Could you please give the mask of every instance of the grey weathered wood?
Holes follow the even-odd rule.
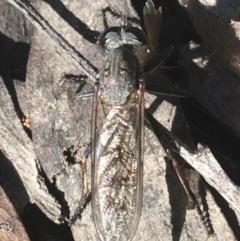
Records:
[[[10,194],[14,199],[13,201],[17,211],[21,214],[29,201],[38,205],[40,209],[48,215],[48,217],[58,220],[60,213],[59,206],[51,195],[40,188],[40,185],[38,181],[38,171],[36,167],[36,159],[37,159],[32,141],[24,130],[20,119],[16,112],[17,106],[13,102],[15,96],[14,87],[10,88],[11,84],[15,85],[16,92],[19,98],[18,97],[19,104],[24,112],[27,114],[28,101],[26,98],[26,93],[25,86],[18,80],[11,79],[14,72],[14,64],[18,67],[14,61],[14,59],[17,63],[17,57],[11,59],[2,48],[1,51],[1,67],[0,86],[0,135],[1,139],[0,143],[1,155],[1,179],[4,183],[3,186],[7,187]],[[4,2],[1,2],[1,29],[7,36],[1,38],[3,48],[6,47],[7,38],[12,38],[10,46],[16,49],[16,54],[20,54],[16,46],[18,41],[29,41],[28,31],[26,31],[24,35],[20,35],[25,31],[15,23],[15,28],[10,19],[15,19],[21,27],[24,23],[24,19],[22,15],[12,7]],[[5,83],[8,84],[9,89],[7,89]],[[27,28],[27,24],[24,26]]]
[[[31,117],[33,141],[37,156],[40,160],[43,169],[51,183],[65,194],[64,198],[70,211],[70,215],[73,215],[74,209],[80,199],[81,193],[81,183],[80,168],[78,163],[69,164],[64,155],[64,150],[77,150],[75,161],[80,161],[84,146],[89,140],[90,128],[91,100],[80,100],[71,102],[67,94],[77,86],[71,83],[59,88],[58,83],[63,72],[74,74],[83,74],[73,63],[71,58],[56,44],[40,31],[35,30],[32,40],[32,46],[29,59],[26,85],[29,104],[29,113]],[[145,142],[144,183],[144,192],[142,214],[138,229],[133,240],[206,240],[206,235],[198,216],[194,210],[186,210],[187,202],[185,194],[180,185],[171,164],[164,160],[164,152],[154,134],[146,129]],[[96,2],[80,1],[78,2],[68,2],[66,6],[57,1],[55,11],[47,4],[43,3],[38,9],[45,18],[83,55],[99,68],[102,61],[102,54],[88,41],[93,31],[101,33],[104,29],[102,22],[102,16],[99,10],[109,6],[108,2],[100,1]],[[206,198],[209,205],[211,218],[217,235],[213,240],[235,240],[232,232],[210,193],[208,191]],[[81,220],[77,220],[75,226],[72,230],[75,240],[98,240],[91,216],[90,204],[84,211]],[[166,111],[165,115],[161,112],[156,112],[155,116],[160,122],[163,118],[165,124],[172,124],[168,120],[171,106],[164,102],[161,108]],[[62,18],[65,14],[71,17],[72,12],[76,17],[72,23],[73,28],[84,23],[91,29],[82,27],[78,33]],[[106,14],[110,25],[119,25],[119,19],[115,18],[110,14]],[[125,5],[119,5],[117,1],[111,1],[111,5],[116,6],[121,12],[125,11]],[[50,218],[56,221],[59,217],[59,213],[54,213]],[[129,15],[135,17],[134,10],[130,8]],[[147,101],[153,101],[154,97],[146,96]],[[51,207],[45,207],[46,212],[51,211]]]
[[[3,189],[0,186],[0,192],[1,196],[0,203],[0,239],[3,240],[16,240],[16,241],[20,240],[24,240],[28,241],[30,240],[24,227],[14,207],[7,196]]]
[[[12,166],[17,172],[21,180],[26,192],[19,192],[19,201],[18,205],[23,208],[29,200],[33,203],[37,203],[37,204],[46,214],[50,218],[54,218],[56,222],[59,217],[60,213],[59,206],[56,202],[52,196],[43,189],[41,189],[38,180],[38,171],[36,167],[36,157],[32,141],[29,138],[23,129],[23,127],[18,117],[15,112],[11,99],[7,90],[1,78],[0,79],[0,103],[1,107],[0,112],[0,122],[1,128],[0,132],[1,140],[1,150],[6,157],[11,161]],[[6,159],[1,158],[1,162],[6,162]],[[15,186],[16,189],[19,188],[20,184]],[[2,163],[3,170],[6,164]]]
[[[211,186],[215,188],[228,202],[228,203],[232,205],[234,210],[236,210],[240,215],[240,188],[235,185],[229,178],[223,170],[211,152],[208,148],[204,148],[199,145],[198,148],[199,152],[195,154],[190,155],[186,149],[182,147],[180,149],[180,154],[194,169],[199,171],[199,172]]]

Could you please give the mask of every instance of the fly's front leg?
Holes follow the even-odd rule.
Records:
[[[189,201],[193,203],[195,208],[201,219],[203,225],[209,237],[210,236],[215,235],[215,233],[210,220],[207,212],[202,211],[201,207],[196,198],[196,197],[192,191],[187,180],[186,180],[182,171],[176,159],[172,158],[171,158],[174,168],[178,176],[178,177],[182,184],[188,197]]]
[[[79,206],[75,211],[74,215],[73,216],[69,221],[70,226],[72,224],[80,217],[83,210],[87,204],[90,200],[91,193],[89,190],[88,186],[87,169],[87,160],[89,157],[92,151],[91,142],[87,145],[84,155],[81,166],[82,172],[82,176],[83,188],[82,192],[83,194],[80,201]]]
[[[86,76],[80,75],[76,75],[63,73],[60,80],[58,84],[60,87],[64,85],[65,84],[69,84],[73,83],[75,84],[79,84],[79,87],[78,85],[77,89],[73,95],[74,96],[69,99],[72,101],[79,97],[78,96],[83,90],[83,89],[86,85]]]
[[[81,84],[79,85],[82,86],[82,89],[86,83],[85,78],[86,80],[86,77],[82,75],[76,75],[63,73],[60,80],[58,84],[60,85],[58,86],[61,86],[66,83],[70,83],[72,82]]]
[[[93,90],[92,85],[86,83],[86,76],[80,75],[75,75],[63,73],[61,78],[59,82],[59,86],[61,87],[65,84],[70,84],[70,85],[67,90],[67,94],[68,98],[70,101],[71,102],[77,99],[88,99],[93,97]],[[78,84],[78,86],[76,90],[76,86],[71,86],[71,84]]]

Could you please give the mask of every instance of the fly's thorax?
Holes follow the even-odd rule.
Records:
[[[101,71],[99,75],[100,86],[100,90],[102,98],[105,104],[112,105],[123,105],[127,101],[129,97],[139,86],[139,79],[142,79],[143,73],[142,69],[136,56],[134,50],[132,46],[125,45],[115,49],[113,49],[109,55],[107,55]]]

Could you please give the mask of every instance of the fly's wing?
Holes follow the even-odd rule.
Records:
[[[148,0],[145,5],[143,9],[144,24],[146,29],[148,40],[148,41],[147,45],[141,46],[143,47],[138,48],[137,53],[139,60],[143,66],[149,61],[158,53],[159,49],[159,39],[162,21],[162,9],[160,8],[159,7],[157,11],[152,0]]]
[[[158,53],[159,47],[159,39],[162,22],[162,10],[160,6],[157,10],[156,10],[155,6],[152,0],[148,0],[145,5],[143,9],[144,20],[144,24],[146,29],[149,40],[155,53]]]
[[[142,165],[144,118],[143,91],[137,90],[132,94],[133,98],[130,99],[127,104],[122,107],[108,107],[100,102],[97,94],[98,90],[96,90],[96,94],[94,100],[94,110],[92,122],[93,151],[92,156],[93,165],[92,184],[92,205],[94,221],[101,240],[130,240],[134,234],[140,217],[142,197]]]

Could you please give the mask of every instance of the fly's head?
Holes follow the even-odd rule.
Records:
[[[139,28],[130,26],[127,20],[126,16],[125,15],[122,19],[122,26],[118,26],[110,27],[104,31],[101,35],[99,39],[99,45],[103,47],[105,54],[109,54],[112,50],[119,48],[122,46],[126,47],[124,48],[134,49],[141,46],[146,44],[147,42],[147,38],[144,32],[140,29]]]

